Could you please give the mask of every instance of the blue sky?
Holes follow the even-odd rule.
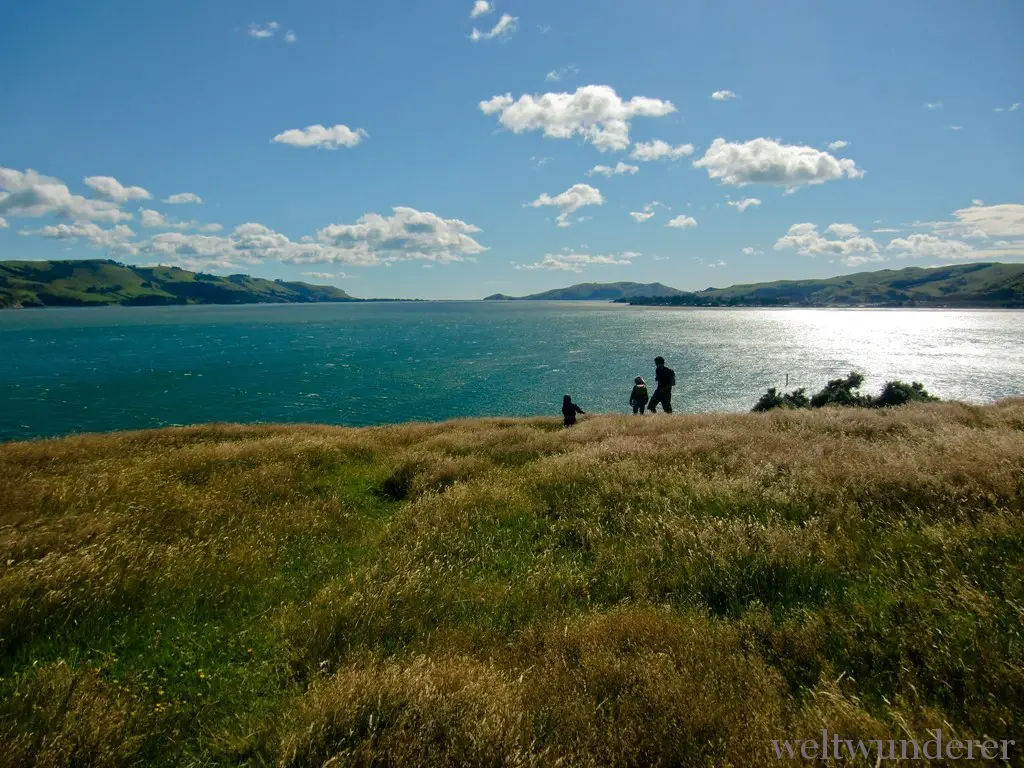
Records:
[[[182,0],[174,3],[36,1],[0,8],[0,94],[0,259],[95,258],[332,283],[363,297],[477,298],[493,292],[521,294],[584,281],[659,281],[684,289],[784,278],[822,277],[867,269],[1024,258],[1024,5],[1015,0],[828,3],[824,2],[533,0],[411,2]]]

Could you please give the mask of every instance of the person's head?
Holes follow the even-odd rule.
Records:
[[[635,384],[638,385],[643,385],[645,384],[644,380],[641,376],[637,376],[635,379]]]
[[[665,360],[663,357],[659,356],[655,358],[654,362],[655,362],[656,366],[660,367],[665,365]]]
[[[569,394],[565,394],[563,398],[563,404],[567,404],[571,402],[571,397]]]

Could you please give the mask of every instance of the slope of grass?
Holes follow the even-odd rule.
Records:
[[[274,281],[242,275],[224,277],[192,272],[175,267],[135,267],[107,260],[70,260],[66,261],[0,261],[0,307],[149,305],[205,303],[228,304],[280,302],[345,301],[353,300],[343,290],[329,286],[315,286],[300,282]]]
[[[0,445],[0,765],[596,765],[760,766],[776,763],[770,740],[816,735],[824,726],[846,739],[927,737],[931,727],[960,738],[1018,739],[1024,720],[1024,399],[983,407],[944,403],[876,411],[823,410],[704,416],[586,417],[571,431],[550,419],[482,420],[372,428],[206,426]]]

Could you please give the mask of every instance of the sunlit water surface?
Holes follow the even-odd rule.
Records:
[[[558,414],[562,395],[569,392],[589,412],[624,412],[634,375],[653,380],[653,356],[662,354],[677,374],[676,411],[747,411],[769,385],[819,389],[827,380],[856,369],[865,374],[871,392],[887,379],[921,380],[934,395],[980,403],[1024,393],[1024,312],[907,310],[662,310],[598,303],[558,302],[516,303],[446,302],[29,310],[0,312],[0,440],[204,422],[314,422],[355,425],[479,416]]]

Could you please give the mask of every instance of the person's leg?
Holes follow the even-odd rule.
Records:
[[[671,396],[671,389],[666,389],[662,397],[662,402],[663,408],[665,412],[670,414],[672,413]]]
[[[640,406],[636,405],[633,405],[633,414],[636,415],[640,412]]]
[[[657,404],[661,401],[662,391],[661,389],[656,389],[650,400],[648,404],[648,409],[651,413],[655,413],[656,411]]]
[[[639,407],[639,411],[640,415],[644,415],[646,405],[642,404]]]

